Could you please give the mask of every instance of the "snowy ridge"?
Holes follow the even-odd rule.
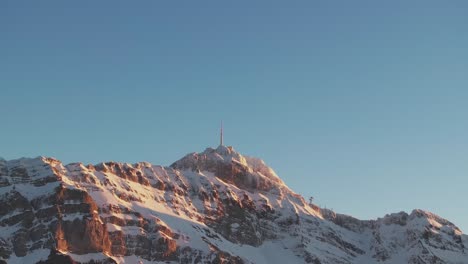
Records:
[[[134,164],[109,162],[92,165],[77,163],[65,165],[53,158],[18,159],[10,161],[0,160],[0,201],[10,206],[0,208],[0,258],[10,263],[57,263],[58,258],[62,264],[72,260],[84,263],[306,263],[468,263],[467,245],[468,239],[454,224],[429,212],[415,210],[410,214],[402,212],[385,216],[376,220],[360,220],[309,204],[299,195],[290,190],[272,169],[259,159],[241,155],[231,147],[220,146],[216,149],[208,148],[200,153],[190,153],[167,168],[144,162]]]

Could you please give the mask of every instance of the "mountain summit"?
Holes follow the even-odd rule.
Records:
[[[192,153],[177,161],[171,165],[172,168],[180,170],[202,171],[214,173],[217,177],[242,189],[247,189],[252,191],[257,190],[268,190],[275,187],[285,187],[283,182],[270,167],[268,167],[261,159],[240,155],[233,147],[220,145],[216,149],[208,148],[203,153]]]
[[[55,158],[40,157],[32,159],[0,160],[0,263],[259,263],[414,263],[468,263],[468,237],[452,223],[431,213],[420,210],[390,214],[376,220],[361,220],[310,204],[286,186],[276,173],[260,159],[242,155],[233,148],[221,145],[216,148],[208,148],[200,153],[190,153],[167,168],[145,162],[135,164],[111,162],[87,165],[81,163],[63,164]]]

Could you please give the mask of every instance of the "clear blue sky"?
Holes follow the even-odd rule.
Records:
[[[89,163],[111,160],[131,162],[144,161],[167,165],[188,153],[217,145],[220,119],[225,122],[225,142],[245,154],[261,157],[272,166],[290,187],[305,196],[313,195],[319,205],[362,218],[374,218],[392,212],[422,208],[442,215],[468,231],[468,1],[185,1],[141,1],[131,4],[126,1],[0,1],[0,110],[1,114],[0,156],[9,159],[25,156],[54,156],[65,162],[81,161]]]

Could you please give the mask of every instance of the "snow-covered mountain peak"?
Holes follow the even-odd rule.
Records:
[[[2,176],[2,170],[4,175],[8,175],[11,177],[27,179],[34,178],[39,178],[43,177],[48,176],[52,173],[51,169],[52,168],[48,165],[54,162],[60,162],[53,158],[40,156],[33,158],[24,158],[26,157],[10,160],[0,160],[0,176]]]
[[[435,221],[443,225],[449,225],[454,226],[454,224],[447,220],[431,212],[420,209],[415,209],[410,213],[409,218],[412,219],[419,219],[421,218],[426,219],[431,221]]]
[[[468,238],[452,223],[432,213],[420,210],[390,214],[376,220],[361,220],[310,204],[287,187],[271,168],[261,159],[244,156],[231,147],[221,146],[185,156],[168,167],[142,162],[133,164],[116,162],[107,162],[91,165],[80,163],[63,164],[57,159],[45,157],[0,161],[0,263],[33,263],[42,260],[41,264],[60,263],[120,263],[218,263],[246,264],[287,263],[313,263],[330,264],[379,263],[386,264],[459,263],[468,264]]]
[[[438,229],[442,228],[447,229],[452,229],[454,232],[462,234],[459,228],[451,222],[433,213],[424,210],[418,209],[414,209],[410,214],[403,212],[388,214],[383,217],[376,220],[376,222],[386,225],[391,225],[410,226],[413,228],[418,229],[423,231],[427,229],[433,228]]]
[[[221,155],[230,155],[234,154],[239,155],[235,149],[231,146],[219,145],[218,147],[213,150]],[[211,151],[212,148],[208,148],[204,151],[209,150]]]
[[[243,155],[238,152],[231,146],[228,146],[220,145],[216,148],[208,147],[203,152],[199,153],[192,153],[188,155],[187,156],[191,155],[195,157],[201,157],[208,160],[220,162],[228,164],[228,163],[235,162],[239,163],[243,165],[247,166],[247,162],[244,157]]]
[[[245,156],[239,153],[231,146],[220,146],[216,148],[208,148],[204,151],[200,153],[192,153],[173,163],[170,167],[180,170],[189,170],[197,172],[202,172],[204,171],[212,173],[217,177],[242,189],[246,189],[251,190],[255,189],[260,190],[269,190],[273,188],[287,188],[282,180],[276,174],[273,169],[267,166],[263,160],[256,158]]]
[[[426,230],[435,230],[436,233],[440,231],[448,233],[452,235],[461,235],[462,231],[454,224],[446,219],[439,216],[433,213],[419,209],[414,209],[409,216],[409,221],[414,223],[418,225]]]

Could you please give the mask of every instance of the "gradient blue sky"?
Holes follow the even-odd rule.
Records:
[[[188,153],[217,145],[220,119],[225,122],[225,142],[244,154],[261,157],[272,166],[290,187],[305,196],[313,195],[319,205],[362,218],[375,218],[391,212],[421,208],[443,215],[468,232],[468,1],[185,1],[141,1],[131,3],[124,1],[0,1],[0,109],[1,117],[0,156],[10,159],[26,156],[54,156],[65,162],[81,161],[89,163],[111,160],[131,162],[144,161],[167,165]]]

